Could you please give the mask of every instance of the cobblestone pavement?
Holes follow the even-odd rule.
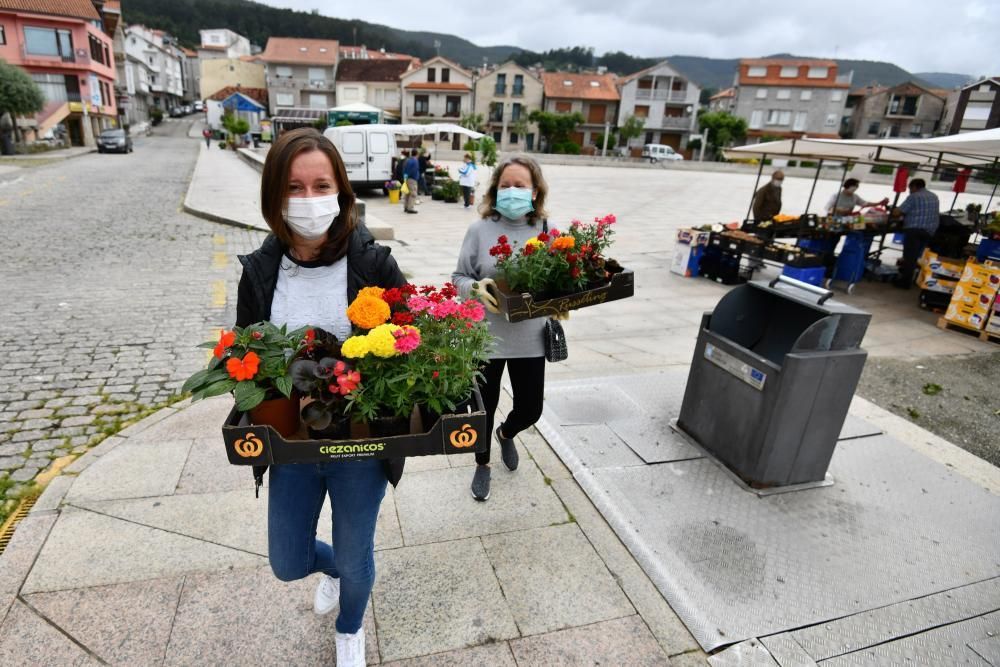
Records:
[[[14,504],[9,500],[55,458],[87,447],[130,420],[168,401],[203,359],[192,348],[235,319],[235,307],[226,290],[235,288],[239,273],[235,255],[257,246],[263,235],[207,222],[179,211],[197,154],[198,141],[187,137],[188,121],[165,122],[151,137],[138,138],[133,155],[86,155],[65,162],[0,174],[0,218],[6,239],[0,271],[3,316],[0,320],[0,519]]]

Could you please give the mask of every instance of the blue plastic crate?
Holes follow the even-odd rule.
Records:
[[[1000,260],[1000,240],[989,239],[983,238],[978,245],[977,254],[977,262],[985,262],[987,259]]]
[[[782,274],[788,277],[816,286],[822,286],[825,278],[826,269],[823,266],[815,267],[802,268],[785,265],[783,269]]]

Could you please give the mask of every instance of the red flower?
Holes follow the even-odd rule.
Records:
[[[415,316],[409,312],[398,312],[393,314],[391,321],[394,325],[401,326],[410,325],[415,321]]]
[[[398,304],[403,302],[404,298],[403,291],[399,288],[391,288],[383,292],[382,297],[385,302],[391,306]]]
[[[333,370],[335,376],[339,376],[343,375],[347,371],[347,367],[344,361],[341,360],[336,363],[334,367],[334,372]]]
[[[419,288],[419,292],[424,295],[428,296],[436,292],[436,288],[430,285],[426,285]]]
[[[251,335],[254,340],[260,340],[264,338],[264,336],[263,332],[259,331],[253,331]]]
[[[331,384],[329,388],[332,393],[338,393],[345,396],[355,390],[361,382],[361,374],[357,371],[350,371],[342,375],[338,376],[336,385]]]
[[[457,297],[458,293],[457,289],[454,284],[449,282],[445,283],[444,287],[440,290],[442,295],[447,299],[451,299]]]
[[[236,337],[235,331],[224,331],[220,333],[220,338],[219,342],[214,349],[214,356],[220,359],[224,356],[226,349],[230,347],[234,344]]]
[[[571,278],[575,279],[579,278],[581,272],[579,268],[574,266],[571,270],[570,272]]]
[[[550,237],[548,233],[544,232],[542,232],[537,235],[538,242],[539,241],[543,243],[547,243],[549,240],[550,242]]]
[[[561,232],[557,229],[554,228],[549,231],[549,235],[553,238],[558,238],[561,234]]]
[[[579,257],[579,255],[575,253],[569,253],[565,256],[567,261],[571,266],[575,264]]]
[[[432,379],[434,379],[438,378],[440,374],[439,371],[434,371],[432,374]]]
[[[256,353],[251,351],[246,354],[243,359],[233,357],[227,360],[226,367],[227,371],[232,378],[238,381],[243,381],[252,379],[257,373],[260,359]]]
[[[407,297],[414,296],[417,292],[416,287],[409,283],[408,283],[399,288],[402,294]]]
[[[498,239],[498,244],[507,244],[509,240],[507,236],[505,235],[501,235]]]
[[[523,256],[529,256],[533,254],[536,250],[536,246],[532,245],[526,245],[522,250]]]

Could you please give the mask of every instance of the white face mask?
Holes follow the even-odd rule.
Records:
[[[337,194],[325,196],[315,197],[289,197],[284,212],[284,217],[291,230],[298,236],[306,240],[315,240],[320,238],[326,233],[333,221],[341,211]]]
[[[783,183],[783,180],[779,179],[771,181],[776,187],[781,188]]]

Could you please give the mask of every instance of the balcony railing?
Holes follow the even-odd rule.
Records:
[[[440,113],[432,112],[429,110],[424,109],[416,110],[412,107],[407,106],[407,115],[414,117],[441,118],[458,118],[462,115],[460,110],[446,110]]]
[[[506,85],[496,84],[494,90],[494,96],[506,96]]]
[[[636,92],[636,99],[645,100],[651,100],[677,102],[688,102],[688,90],[672,91],[657,89],[638,89]]]
[[[523,96],[524,92],[524,87],[515,85],[512,89],[512,96],[518,97]]]

